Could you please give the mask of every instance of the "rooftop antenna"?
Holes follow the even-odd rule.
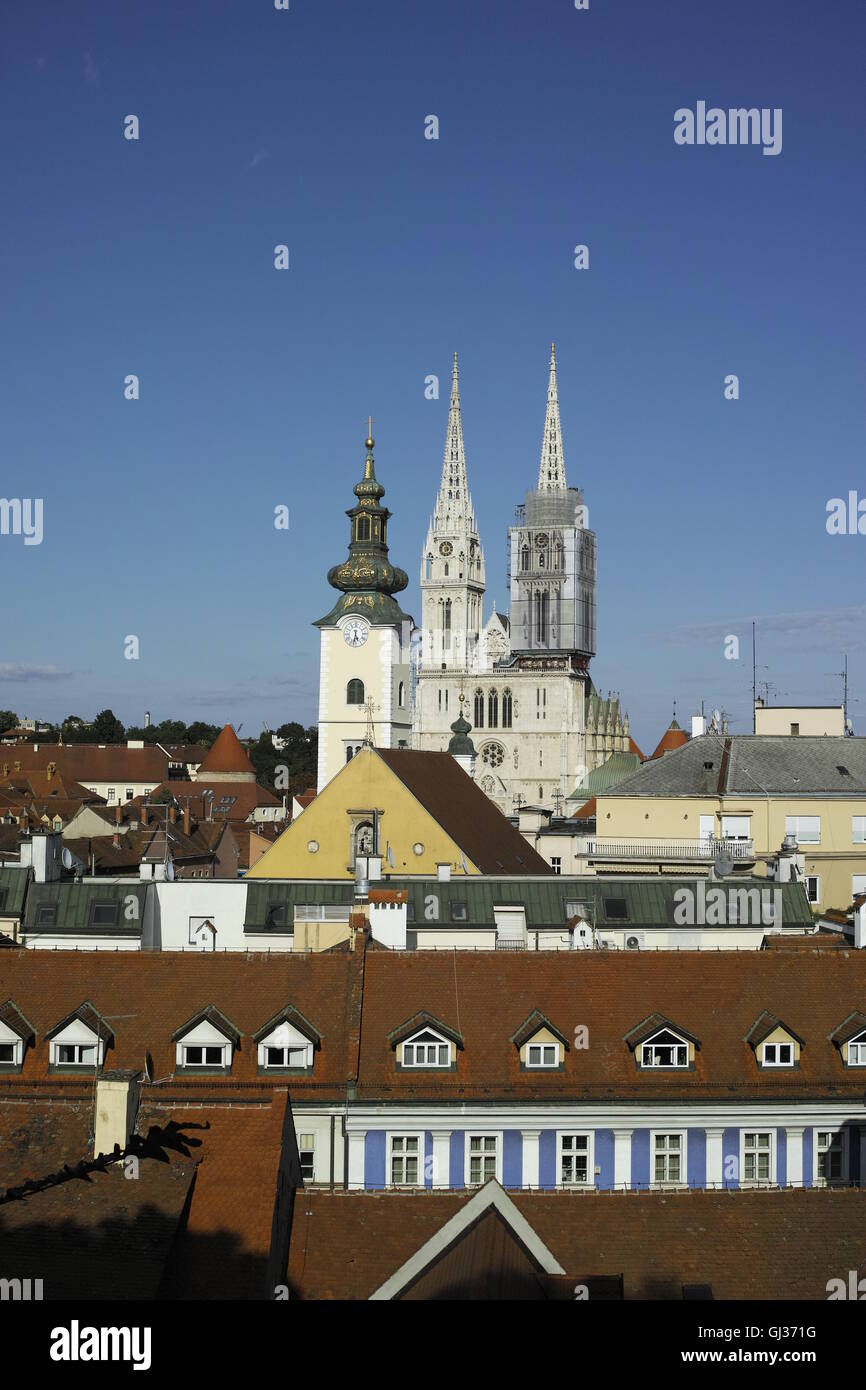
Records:
[[[756,733],[756,639],[756,624],[753,619],[752,626],[752,645],[753,667],[753,697],[752,701],[753,719],[753,734]]]

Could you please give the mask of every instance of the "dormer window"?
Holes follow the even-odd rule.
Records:
[[[850,1040],[847,1045],[847,1060],[849,1066],[866,1066],[866,1030],[857,1037]]]
[[[529,1043],[526,1049],[526,1067],[553,1068],[558,1067],[560,1049],[559,1044],[539,1043]]]
[[[431,1068],[446,1068],[450,1066],[450,1045],[448,1041],[430,1029],[425,1029],[403,1043],[401,1051],[401,1062],[404,1067]]]
[[[112,1038],[111,1030],[91,1004],[85,1004],[65,1019],[47,1035],[49,1046],[49,1066],[59,1069],[97,1068],[103,1064],[106,1043]]]
[[[759,1069],[796,1069],[799,1065],[801,1052],[804,1045],[803,1039],[797,1035],[789,1025],[768,1011],[763,1011],[747,1034],[745,1041],[751,1045],[754,1050]]]
[[[253,1036],[258,1048],[258,1068],[263,1072],[312,1070],[314,1062],[314,1054],[321,1041],[321,1036],[309,1021],[294,1006],[288,1005]]]
[[[641,1066],[645,1068],[657,1068],[664,1069],[689,1068],[689,1048],[687,1043],[675,1034],[666,1029],[656,1034],[641,1045]]]
[[[522,1068],[534,1070],[562,1070],[564,1065],[564,1055],[569,1045],[567,1039],[545,1015],[536,1008],[524,1021],[509,1040],[517,1047]]]
[[[176,1045],[176,1063],[179,1068],[194,1071],[231,1071],[234,1050],[240,1045],[240,1034],[231,1022],[214,1006],[210,1005],[176,1031],[172,1038]]]
[[[765,1042],[762,1047],[762,1065],[769,1067],[789,1067],[794,1065],[793,1043],[773,1042],[775,1043]]]

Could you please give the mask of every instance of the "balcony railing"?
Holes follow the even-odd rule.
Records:
[[[587,839],[585,852],[588,857],[622,860],[685,862],[711,862],[723,853],[734,861],[754,861],[753,840],[732,839],[659,840],[643,839]]]

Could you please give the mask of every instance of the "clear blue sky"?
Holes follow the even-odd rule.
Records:
[[[345,556],[351,489],[361,470],[367,413],[375,415],[376,463],[393,513],[391,558],[412,576],[405,606],[419,617],[419,555],[441,470],[451,352],[459,350],[470,481],[487,557],[488,597],[505,606],[505,531],[538,473],[550,341],[556,339],[568,482],[584,488],[599,546],[599,689],[620,689],[637,739],[650,752],[677,700],[682,722],[701,699],[730,711],[734,730],[750,728],[750,618],[758,618],[760,674],[787,700],[840,699],[842,652],[849,652],[855,727],[866,732],[866,538],[826,534],[826,500],[865,487],[863,87],[866,12],[859,0],[595,1],[582,13],[568,0],[293,0],[286,14],[267,0],[90,0],[87,6],[7,0],[0,18],[0,117],[4,131],[0,231],[0,495],[44,499],[44,543],[0,535],[0,706],[51,719],[111,706],[127,723],[168,716],[244,722],[244,732],[316,715],[318,633],[310,624],[333,604],[325,571]],[[675,109],[697,104],[783,108],[783,152],[773,158],[754,147],[677,147],[673,139]],[[590,245],[590,271],[573,270],[572,247]],[[273,270],[274,244],[289,244],[291,270]],[[126,373],[140,375],[141,400],[123,400]],[[723,659],[726,633],[740,635],[741,660]],[[725,374],[740,376],[740,401],[723,399]],[[273,508],[290,505],[291,530],[274,530]],[[140,141],[123,140],[123,117],[140,117]],[[441,399],[424,399],[426,374],[441,376]],[[123,659],[125,635],[140,637],[140,660]],[[439,116],[440,140],[424,140],[424,117]]]

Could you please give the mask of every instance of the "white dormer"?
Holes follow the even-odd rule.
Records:
[[[687,1069],[690,1061],[690,1049],[689,1042],[670,1029],[664,1028],[655,1033],[640,1044],[640,1064],[642,1068],[679,1069]]]
[[[425,1027],[406,1039],[400,1046],[400,1054],[401,1066],[409,1068],[449,1068],[452,1060],[452,1044],[448,1039],[430,1027]]]
[[[178,1067],[193,1071],[231,1070],[234,1051],[240,1042],[240,1035],[231,1023],[212,1004],[178,1030],[172,1037],[176,1044],[176,1060]]]
[[[23,1061],[24,1040],[6,1024],[0,1019],[0,1069],[20,1067]]]
[[[847,1042],[847,1062],[849,1066],[866,1066],[866,1030],[865,1030]]]
[[[104,1056],[104,1042],[92,1028],[76,1017],[74,1018],[52,1037],[49,1044],[50,1052],[49,1058],[51,1066],[66,1066],[95,1067],[103,1064]]]
[[[287,1020],[283,1020],[280,1024],[258,1041],[258,1066],[263,1069],[310,1069],[313,1065],[314,1043],[303,1034]]]

